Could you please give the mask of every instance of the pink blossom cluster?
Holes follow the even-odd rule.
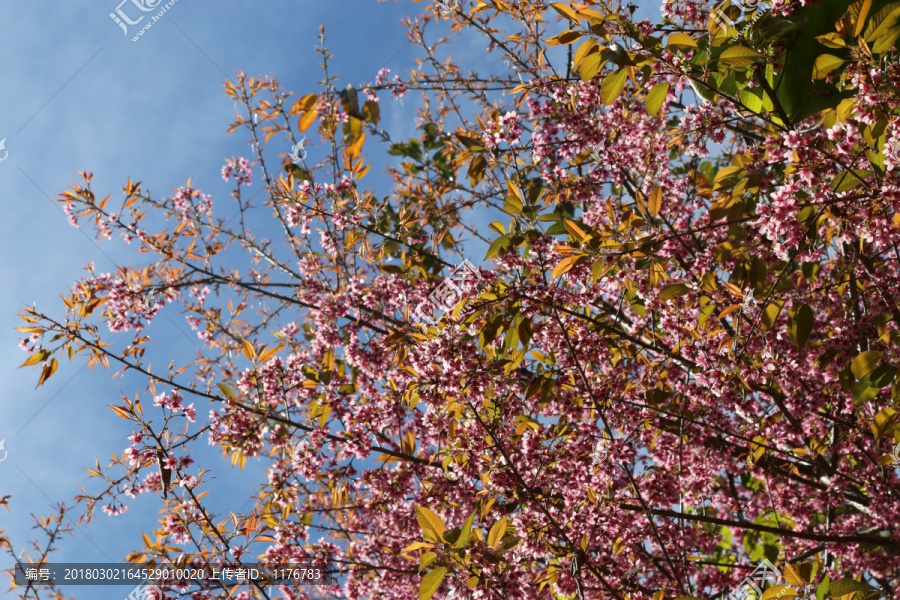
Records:
[[[228,182],[233,175],[237,184],[247,186],[252,185],[252,170],[250,162],[245,157],[240,157],[236,159],[226,159],[225,163],[221,169],[221,173],[223,181]]]
[[[508,111],[498,119],[497,123],[493,124],[489,130],[483,133],[483,140],[486,148],[496,148],[499,144],[504,143],[514,146],[520,144],[522,132],[522,128],[518,122],[518,114],[514,111]]]
[[[212,203],[211,196],[189,186],[178,188],[172,198],[173,207],[176,212],[180,214],[183,219],[187,220],[198,215],[212,216]]]

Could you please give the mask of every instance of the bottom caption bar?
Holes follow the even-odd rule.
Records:
[[[179,567],[172,565],[150,568],[128,563],[120,564],[98,563],[46,563],[37,565],[15,565],[15,585],[23,585],[132,585],[147,583],[163,586],[184,586],[216,583],[229,585],[254,583],[261,585],[335,585],[339,584],[328,564],[284,565],[273,566],[259,563],[250,563],[239,565],[208,565],[201,567]]]

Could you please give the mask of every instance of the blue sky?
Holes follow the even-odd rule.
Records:
[[[50,514],[53,502],[70,502],[96,459],[105,467],[111,452],[124,452],[130,426],[104,406],[118,403],[120,394],[144,390],[144,382],[134,376],[112,381],[110,371],[86,369],[83,360],[64,362],[50,382],[35,391],[38,371],[17,368],[27,356],[18,349],[18,309],[33,303],[55,315],[63,315],[59,297],[92,260],[100,273],[140,259],[120,241],[94,243],[91,232],[70,228],[55,197],[78,178],[76,171],[92,170],[94,193],[120,198],[119,190],[129,176],[160,197],[192,178],[194,185],[226,204],[231,189],[219,176],[225,157],[252,156],[241,133],[224,133],[235,114],[235,104],[221,92],[224,79],[240,69],[253,76],[272,75],[297,97],[315,89],[321,74],[316,46],[319,24],[324,24],[338,86],[368,82],[382,66],[403,74],[411,67],[414,49],[407,44],[401,17],[425,11],[426,3],[407,1],[343,0],[336,2],[270,0],[256,3],[227,0],[179,0],[135,43],[130,40],[144,22],[130,28],[127,36],[109,17],[121,0],[71,0],[53,3],[0,3],[0,61],[3,83],[0,98],[0,139],[6,138],[7,159],[0,163],[0,201],[6,217],[1,220],[0,362],[3,390],[0,400],[0,440],[5,440],[6,458],[0,464],[0,496],[10,495],[11,512],[0,508],[0,526],[12,538],[17,554],[34,535],[30,513]],[[160,501],[143,494],[118,518],[102,516],[59,543],[54,562],[119,562],[140,544],[140,532],[156,529]],[[215,510],[241,511],[262,466],[251,460],[244,474],[236,472],[202,441],[191,455],[217,478],[207,499]],[[153,324],[158,363],[186,363],[197,348],[197,338],[174,308]],[[382,121],[395,140],[412,136],[415,95],[410,93],[402,104],[382,96]],[[101,600],[125,597],[127,588],[62,588],[67,595]],[[482,60],[483,44],[454,44],[453,56],[471,61]],[[375,162],[372,179],[377,183],[385,163]],[[473,262],[481,259],[484,250],[466,248]],[[134,19],[139,14],[128,1],[121,8]],[[12,566],[12,558],[1,555],[0,570]],[[259,191],[257,171],[250,194]],[[199,422],[208,409],[198,403]]]

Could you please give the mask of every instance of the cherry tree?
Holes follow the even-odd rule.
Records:
[[[420,49],[417,68],[401,77],[384,70],[360,89],[336,84],[322,33],[323,82],[296,99],[272,78],[241,75],[224,89],[242,108],[229,130],[245,134],[253,154],[226,160],[221,177],[235,184],[231,199],[211,198],[197,181],[160,196],[129,179],[118,197],[93,192],[89,171],[60,197],[72,224],[126,239],[155,260],[109,273],[87,272],[70,287],[62,310],[23,309],[27,366],[41,366],[40,383],[54,375],[62,355],[145,377],[148,389],[109,407],[133,425],[127,450],[90,472],[102,485],[76,499],[89,521],[98,507],[114,517],[138,494],[161,492],[157,446],[174,479],[159,527],[129,559],[329,564],[338,580],[333,586],[277,588],[282,598],[601,599],[724,598],[765,560],[783,576],[764,597],[900,597],[898,449],[900,250],[900,72],[895,44],[900,35],[900,3],[871,1],[739,3],[666,0],[659,23],[636,18],[636,6],[589,0],[551,3],[481,0],[476,3],[439,3],[408,23],[410,40]],[[269,472],[243,514],[214,514],[202,501],[211,485],[189,449],[208,440],[237,466],[263,458]],[[181,310],[204,346],[193,362],[159,372],[143,360],[155,319]],[[380,122],[383,106],[419,94],[415,138],[396,141]],[[482,71],[466,71],[451,59],[457,39],[486,48]],[[365,154],[376,143],[397,158],[390,166]],[[390,190],[368,182],[373,168],[389,173]],[[124,350],[109,344],[110,332],[134,334]],[[227,597],[228,592],[208,585],[192,598]],[[241,597],[272,597],[275,588],[250,587]],[[244,188],[261,179],[266,193],[248,199]]]

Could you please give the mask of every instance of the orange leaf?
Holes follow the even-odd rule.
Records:
[[[312,124],[318,116],[318,112],[314,109],[303,114],[298,121],[298,128],[300,132],[306,131]]]
[[[131,420],[131,417],[126,408],[121,406],[116,406],[109,404],[106,405],[111,408],[115,414],[122,418],[126,420]]]
[[[559,277],[569,271],[575,266],[586,259],[585,255],[574,254],[574,255],[563,258],[557,266],[553,270],[551,276],[555,278]]]

